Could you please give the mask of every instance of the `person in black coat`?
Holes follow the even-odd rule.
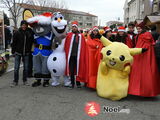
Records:
[[[160,36],[156,42],[155,47],[154,45],[155,51],[155,53],[158,67],[160,73]]]
[[[112,34],[112,30],[108,27],[105,27],[107,28],[103,28],[105,29],[105,33],[102,35],[108,39],[113,42],[115,41],[115,35]]]
[[[156,32],[157,29],[155,25],[154,24],[151,28],[151,33],[154,39],[154,41],[157,41],[160,35],[160,34],[158,34],[157,30]]]
[[[18,85],[19,75],[19,71],[21,59],[22,57],[23,65],[23,69],[24,67],[23,74],[23,81],[24,85],[28,85],[27,81],[29,60],[29,56],[31,52],[32,45],[34,41],[34,36],[33,31],[29,28],[28,27],[28,23],[24,20],[22,21],[21,22],[21,26],[13,35],[13,42],[11,46],[12,48],[12,54],[16,55],[15,56],[15,60],[14,73],[14,78],[13,82],[11,86],[15,86]]]
[[[5,24],[5,50],[8,49],[8,45],[10,45],[11,40],[12,36],[11,32],[7,27]]]

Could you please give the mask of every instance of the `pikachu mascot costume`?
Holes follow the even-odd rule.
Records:
[[[128,92],[129,81],[129,77],[132,61],[133,63],[133,56],[139,54],[140,54],[145,51],[146,51],[146,49],[138,48],[130,48],[126,45],[122,43],[116,42],[112,42],[102,36],[100,39],[105,47],[103,48],[101,52],[102,54],[102,59],[101,59],[98,71],[97,84],[97,92],[99,96],[105,98],[113,100],[119,100],[127,96]]]

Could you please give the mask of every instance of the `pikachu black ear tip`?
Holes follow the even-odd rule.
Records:
[[[142,48],[142,53],[146,52],[147,51],[149,50],[146,48]]]

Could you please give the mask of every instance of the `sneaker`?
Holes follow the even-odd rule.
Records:
[[[51,86],[52,85],[54,87],[61,85],[60,84],[60,83],[56,81],[57,82],[52,82]]]
[[[39,80],[35,81],[32,85],[32,87],[37,87],[41,85],[41,81],[37,81]]]
[[[81,85],[78,85],[77,88],[81,89],[82,88]]]
[[[43,87],[49,87],[49,81],[44,81],[43,83]]]
[[[14,87],[19,85],[18,84],[17,82],[12,82],[14,83],[11,83],[10,87]]]
[[[71,86],[71,82],[69,81],[65,83],[64,82],[64,87],[68,87]]]
[[[70,81],[69,77],[65,76],[64,79],[64,87],[69,87],[71,85],[71,81]]]
[[[24,83],[23,81],[23,85],[27,86],[31,86],[30,85],[26,80]]]
[[[77,89],[78,88],[82,88],[81,85],[81,83],[80,82],[76,82]]]

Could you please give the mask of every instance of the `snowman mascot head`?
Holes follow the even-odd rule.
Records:
[[[59,12],[55,12],[52,17],[51,26],[52,30],[56,37],[60,38],[64,38],[66,35],[67,25],[67,21],[65,20],[63,15]]]

